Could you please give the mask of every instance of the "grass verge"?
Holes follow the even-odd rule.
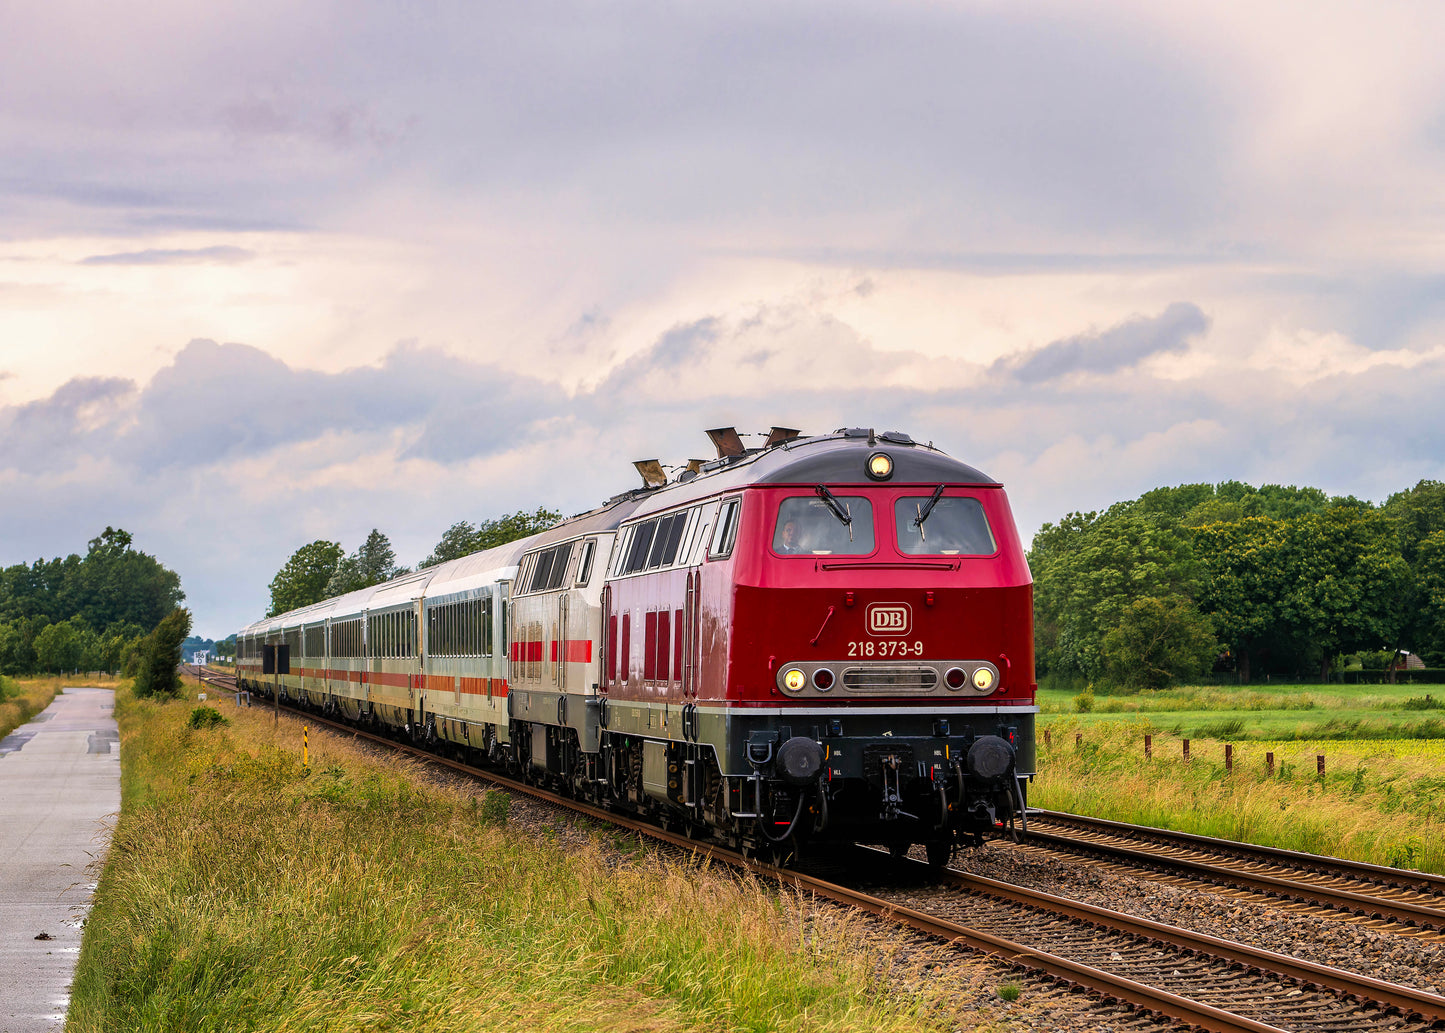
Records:
[[[645,849],[622,857],[598,829],[566,851],[516,827],[503,793],[424,786],[403,761],[369,755],[337,737],[312,734],[310,768],[301,765],[299,726],[285,719],[273,733],[270,714],[221,705],[225,723],[196,719],[193,701],[160,705],[118,693],[123,765],[123,808],[87,927],[67,1027],[70,1032],[200,1030],[330,1031],[335,1030],[912,1030],[956,1027],[983,1028],[989,1009],[923,974],[938,958],[864,950],[865,923],[706,865],[665,861]],[[980,1000],[992,996],[981,976],[973,982]]]
[[[1067,719],[1049,723],[1051,746],[1040,742],[1039,776],[1030,792],[1030,803],[1040,807],[1376,863],[1445,874],[1445,743],[1439,740],[1280,742],[1236,746],[1233,773],[1225,773],[1223,740],[1191,740],[1191,762],[1184,763],[1180,739],[1142,720],[1082,723]],[[1143,758],[1143,734],[1154,734],[1152,760]],[[1316,774],[1316,752],[1327,753],[1325,777]],[[1275,752],[1276,768],[1272,778],[1265,767],[1265,752]]]

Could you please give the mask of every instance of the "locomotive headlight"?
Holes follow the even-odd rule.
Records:
[[[833,687],[834,681],[834,675],[828,668],[820,668],[813,673],[813,684],[816,689],[821,692],[829,691]]]
[[[973,678],[973,682],[976,688],[981,691],[986,691],[991,689],[994,685],[995,677],[993,671],[985,667],[980,667],[974,673]]]
[[[783,680],[784,687],[791,692],[799,692],[805,687],[807,680],[805,673],[801,670],[793,667],[784,673]]]
[[[893,472],[894,465],[890,456],[882,452],[876,452],[869,456],[866,465],[866,473],[873,480],[886,480],[890,478]]]

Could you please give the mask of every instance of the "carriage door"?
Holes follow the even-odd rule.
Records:
[[[556,641],[553,647],[556,651],[557,663],[556,667],[558,691],[565,692],[567,684],[568,653],[567,648],[569,608],[569,592],[564,590],[558,597],[558,612]]]
[[[683,697],[688,698],[696,695],[695,672],[695,663],[696,643],[693,631],[697,597],[695,577],[694,572],[689,572],[686,581],[685,601],[681,639],[683,646],[681,654],[676,660],[680,670]]]

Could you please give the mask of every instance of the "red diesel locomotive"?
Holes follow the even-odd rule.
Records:
[[[655,460],[637,464],[646,484],[541,534],[252,625],[238,634],[238,674],[247,687],[391,730],[444,751],[499,764],[542,783],[757,852],[797,853],[818,842],[925,844],[931,861],[943,863],[953,848],[1023,820],[1026,782],[1034,771],[1035,699],[1031,579],[1003,487],[974,469],[901,433],[852,428],[810,438],[776,427],[762,448],[746,449],[731,428],[710,432],[719,454],[712,462],[693,462],[670,484]],[[264,671],[265,646],[289,646],[289,674]]]

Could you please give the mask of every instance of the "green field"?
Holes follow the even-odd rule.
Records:
[[[1257,684],[1239,688],[1189,686],[1125,695],[1095,695],[1092,711],[1080,713],[1075,691],[1040,689],[1038,697],[1044,723],[1068,716],[1084,726],[1134,717],[1146,721],[1153,729],[1191,738],[1228,738],[1232,740],[1336,740],[1420,738],[1445,740],[1445,686],[1409,685],[1337,685]]]
[[[1434,708],[1438,697],[1420,686],[1322,686],[1280,685],[1244,688],[1192,687],[1126,696],[1097,696],[1090,712],[1078,713],[1074,693],[1040,692],[1039,773],[1029,801],[1036,806],[1445,874],[1445,711]],[[1225,746],[1233,747],[1233,769],[1226,771]],[[1190,739],[1190,761],[1183,760],[1183,739]],[[1145,758],[1145,735],[1151,736],[1152,756]],[[1318,757],[1325,757],[1325,775],[1318,771]]]

